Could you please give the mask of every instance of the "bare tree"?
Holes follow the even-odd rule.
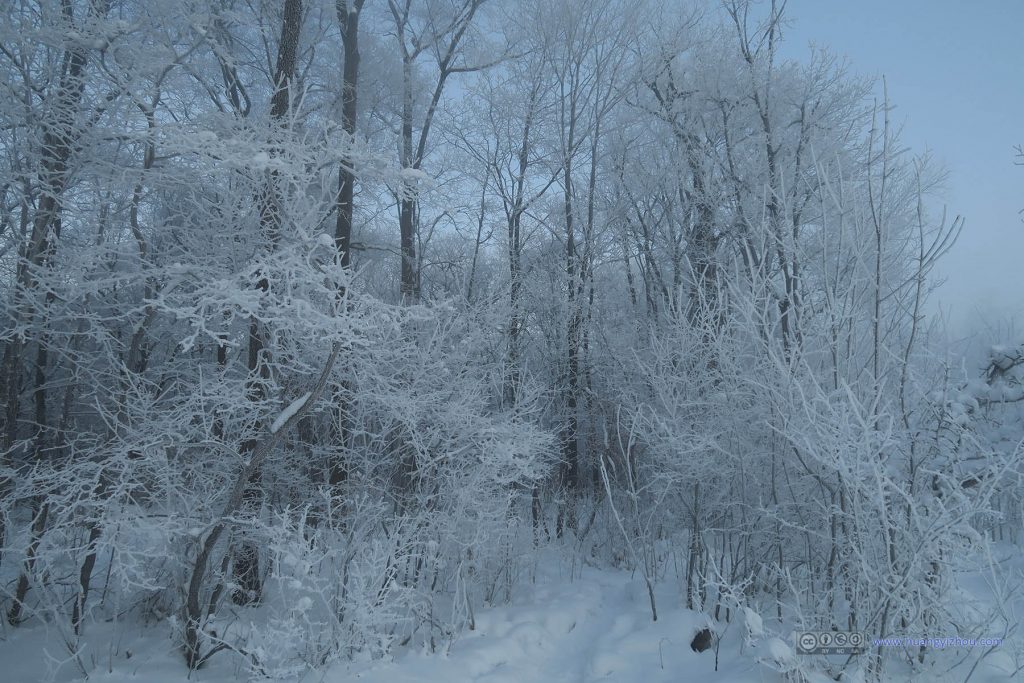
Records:
[[[429,136],[448,80],[452,75],[482,68],[459,61],[462,44],[484,0],[433,1],[419,6],[412,0],[389,0],[388,4],[399,46],[402,68],[402,95],[399,158],[402,168],[410,170],[397,192],[399,216],[401,264],[401,292],[403,300],[413,303],[418,301],[420,289],[416,244],[420,219],[416,194],[415,172],[420,171],[427,152]],[[414,100],[415,65],[424,53],[434,57],[437,70],[422,119],[417,118]]]

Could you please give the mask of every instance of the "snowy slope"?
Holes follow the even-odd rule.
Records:
[[[705,625],[702,616],[673,606],[672,590],[663,591],[658,623],[652,622],[641,580],[624,573],[585,568],[582,577],[541,580],[525,590],[530,597],[515,606],[493,608],[476,616],[476,629],[460,638],[445,655],[409,654],[393,662],[371,666],[357,673],[359,680],[374,683],[477,681],[485,683],[624,681],[720,681],[732,683],[779,680],[777,675],[756,662],[750,648],[739,658],[740,626],[732,626],[721,647],[719,672],[715,671],[715,649],[697,655],[688,646],[695,633]],[[344,681],[345,676],[326,676],[325,681]]]
[[[717,623],[721,638],[716,661],[715,647],[698,655],[688,646],[695,633],[709,623],[704,616],[681,607],[678,589],[667,581],[657,587],[659,621],[652,622],[642,579],[621,570],[571,567],[564,559],[538,563],[536,581],[524,581],[514,589],[513,603],[478,610],[474,628],[460,635],[453,643],[438,643],[438,651],[399,651],[391,660],[337,664],[297,680],[321,683],[345,683],[356,680],[368,683],[508,683],[673,682],[769,683],[788,680],[776,670],[786,666],[815,664],[795,656],[777,621],[745,609],[728,623]],[[27,683],[89,679],[106,683],[168,683],[186,680],[213,683],[254,679],[237,655],[223,651],[190,677],[166,625],[93,623],[77,660],[69,655],[57,632],[37,626],[0,630],[0,682]],[[964,681],[985,683],[1019,680],[1017,671],[1021,655],[1019,639],[1012,639],[1000,651],[991,653],[971,674],[972,663],[956,655],[913,671],[895,661],[886,674],[886,681]],[[980,606],[988,590],[979,576],[963,601]],[[811,672],[809,683],[825,683],[830,678]],[[845,681],[862,681],[854,667]],[[258,609],[249,616],[258,622]]]
[[[565,567],[561,577],[553,570],[517,587],[512,605],[480,609],[476,615],[475,629],[462,634],[450,647],[443,643],[436,652],[403,652],[390,661],[337,665],[301,680],[340,683],[353,680],[381,683],[481,681],[492,683],[622,681],[716,681],[739,683],[781,680],[778,675],[756,661],[757,652],[748,646],[739,654],[744,629],[740,619],[727,629],[720,650],[720,667],[716,673],[714,648],[697,655],[688,646],[695,633],[705,625],[703,616],[679,607],[678,590],[665,584],[659,590],[659,621],[652,623],[642,580],[625,572],[587,567],[570,575]],[[85,669],[91,681],[165,683],[186,680],[187,670],[164,625],[121,624],[90,624],[88,640],[80,656],[80,668],[54,633],[39,627],[8,629],[0,646],[1,679],[6,683],[80,680]],[[188,680],[210,683],[247,679],[237,656],[224,651]]]

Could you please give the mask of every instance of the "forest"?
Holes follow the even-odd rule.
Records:
[[[993,338],[980,362],[950,353],[930,303],[939,262],[954,246],[965,220],[946,207],[943,166],[903,142],[888,87],[822,47],[795,61],[779,53],[791,18],[781,0],[0,0],[0,660],[15,680],[340,680],[412,656],[425,668],[496,632],[497,616],[548,585],[547,628],[570,634],[584,614],[565,616],[594,577],[621,576],[637,628],[669,629],[633,642],[650,675],[633,678],[611,664],[572,678],[550,670],[501,680],[688,680],[677,667],[709,667],[696,681],[1012,680],[1024,672],[1022,522],[1024,518],[1024,344]],[[870,646],[857,656],[799,655],[792,634],[808,630],[867,633]],[[909,636],[999,640],[992,648],[888,647],[877,639]],[[123,645],[130,636],[160,651],[161,674]],[[380,680],[436,680],[405,669]],[[466,669],[446,680],[500,680]]]

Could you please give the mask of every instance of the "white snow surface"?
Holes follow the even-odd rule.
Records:
[[[778,667],[780,671],[788,671],[795,667],[797,662],[796,657],[791,648],[784,642],[781,639],[773,637],[766,641],[766,652],[763,656],[763,661],[769,662],[774,666]]]
[[[698,654],[689,647],[694,635],[706,625],[706,616],[681,608],[678,590],[660,590],[659,620],[652,622],[643,581],[624,572],[584,569],[582,576],[550,578],[526,589],[528,596],[521,603],[485,610],[477,615],[475,630],[463,634],[446,654],[410,653],[391,662],[374,664],[355,672],[359,680],[374,683],[423,683],[467,681],[486,683],[547,683],[607,681],[642,682],[717,681],[739,683],[781,680],[778,674],[757,663],[751,648],[739,655],[739,629],[725,635],[716,672],[714,648]],[[326,677],[324,683],[347,679]]]
[[[420,169],[409,167],[401,169],[400,173],[402,177],[402,179],[408,183],[416,183],[430,180],[430,176],[424,171]]]
[[[761,616],[752,609],[748,607],[743,607],[742,610],[745,624],[747,631],[747,636],[750,640],[764,637],[765,633],[764,625]]]
[[[298,411],[302,409],[311,394],[308,391],[290,403],[277,417],[273,422],[270,428],[271,433],[275,433],[280,430],[289,419],[295,415]]]
[[[708,616],[682,608],[679,588],[669,580],[657,585],[659,620],[653,623],[642,578],[627,572],[556,562],[526,570],[537,577],[532,582],[528,576],[514,589],[511,604],[477,608],[475,629],[463,632],[453,643],[439,642],[436,651],[403,649],[387,660],[337,664],[289,681],[327,683],[465,683],[590,683],[599,681],[658,683],[783,683],[786,674],[811,662],[795,654],[786,634],[776,632],[777,621],[767,619],[761,624],[769,637],[753,645],[745,636],[748,629],[755,630],[760,616],[744,608],[732,623],[712,622],[720,637],[717,666],[715,647],[698,654],[688,646],[695,633],[708,624]],[[219,652],[204,668],[189,675],[167,622],[145,626],[137,622],[110,623],[90,622],[79,650],[80,667],[75,664],[57,630],[39,625],[0,629],[0,679],[6,683],[83,680],[83,669],[91,681],[103,683],[165,683],[191,681],[198,683],[281,679],[252,678],[231,652]],[[1016,680],[1010,647],[983,662],[971,679],[975,683]],[[964,672],[949,672],[945,663],[930,671],[891,672],[890,681],[963,681]],[[260,621],[260,608],[239,611],[241,621]],[[812,666],[804,675],[812,683],[831,681]],[[848,681],[860,681],[861,671],[849,671]],[[971,586],[981,595],[984,588]]]
[[[465,631],[452,643],[438,643],[437,652],[401,650],[388,660],[336,664],[298,680],[325,683],[345,683],[356,680],[367,683],[587,683],[595,681],[763,683],[781,681],[778,673],[756,662],[757,649],[748,646],[740,653],[741,628],[728,629],[723,638],[716,673],[714,648],[698,654],[688,646],[696,632],[708,623],[704,615],[681,608],[678,587],[666,584],[659,586],[659,620],[653,623],[642,578],[620,571],[563,566],[540,570],[535,584],[526,579],[514,590],[512,604],[477,608],[475,629]],[[222,652],[190,677],[166,622],[154,625],[91,623],[80,656],[92,681],[107,683],[166,683],[189,680],[198,683],[222,683],[249,679],[231,652]],[[11,683],[82,680],[82,673],[70,659],[56,632],[42,627],[9,628],[0,644],[0,662],[5,665],[0,680]],[[242,616],[243,621],[260,620],[257,612]]]

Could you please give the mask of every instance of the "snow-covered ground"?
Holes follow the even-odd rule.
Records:
[[[680,607],[677,588],[665,584],[659,588],[659,620],[652,622],[643,578],[622,571],[563,565],[556,569],[539,571],[536,581],[519,584],[511,604],[482,609],[475,616],[475,629],[464,633],[452,643],[439,645],[437,652],[405,651],[388,660],[335,666],[302,679],[332,683],[355,680],[379,683],[478,681],[492,683],[615,681],[719,681],[739,683],[779,680],[779,676],[757,661],[758,649],[769,650],[764,642],[758,647],[741,646],[743,626],[735,620],[722,637],[717,668],[715,648],[697,654],[689,646],[695,633],[706,625],[703,616]],[[185,664],[163,624],[147,628],[91,624],[88,643],[104,643],[100,648],[87,645],[79,657],[91,681],[162,683],[187,679]],[[79,680],[83,674],[56,635],[40,627],[7,628],[0,643],[1,680],[9,683]],[[221,652],[189,680],[203,682],[243,680],[248,676],[235,654]]]
[[[770,615],[735,614],[730,623],[718,622],[719,645],[699,654],[689,648],[693,635],[710,623],[701,614],[682,608],[678,587],[668,580],[657,587],[658,621],[653,623],[642,577],[624,571],[574,565],[563,559],[536,564],[536,579],[516,586],[511,604],[482,608],[475,616],[475,626],[450,643],[438,644],[437,651],[404,650],[387,660],[333,665],[297,680],[321,683],[443,683],[464,682],[497,683],[681,682],[761,683],[790,680],[779,671],[810,662],[794,656],[788,632],[784,634]],[[6,627],[0,636],[0,682],[15,683],[80,680],[87,674],[90,681],[164,683],[187,680],[210,683],[254,679],[237,655],[225,651],[216,655],[207,666],[189,676],[182,657],[164,623],[147,627],[131,624],[92,623],[77,664],[56,633],[38,626]],[[902,670],[898,663],[887,670],[886,681],[969,681],[984,682],[1024,680],[1015,670],[1021,647],[1013,637],[1002,650],[993,653],[971,672],[973,662],[950,651],[951,657],[919,671]],[[855,664],[840,681],[860,681],[864,679]],[[809,672],[809,683],[825,683],[833,678]],[[974,593],[983,594],[986,588],[975,580]],[[751,635],[763,619],[764,633]]]
[[[643,581],[623,572],[586,569],[576,579],[548,577],[525,589],[526,598],[515,605],[490,609],[477,616],[475,630],[464,635],[442,656],[412,653],[388,663],[373,665],[359,672],[359,679],[375,683],[395,683],[437,681],[476,681],[489,683],[623,681],[727,681],[734,683],[777,679],[754,660],[754,652],[747,648],[743,657],[734,656],[741,638],[738,624],[723,638],[717,672],[714,648],[699,654],[690,649],[691,638],[706,625],[702,616],[678,607],[678,597],[672,600],[670,591],[663,591],[658,622],[652,622]]]

